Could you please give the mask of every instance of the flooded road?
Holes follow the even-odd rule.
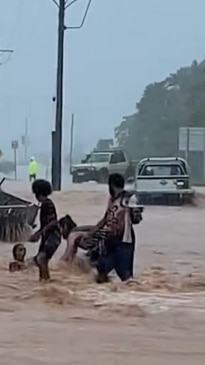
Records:
[[[12,246],[4,243],[0,247],[0,319],[1,323],[0,340],[1,364],[30,365],[52,365],[57,364],[98,365],[137,365],[174,365],[205,364],[205,249],[204,240],[205,234],[204,211],[203,207],[146,207],[143,222],[137,228],[137,247],[135,261],[136,279],[126,285],[119,283],[115,276],[110,284],[99,286],[95,284],[91,274],[83,273],[79,267],[67,268],[59,266],[58,260],[66,246],[63,242],[51,263],[52,282],[45,285],[39,285],[37,271],[9,274],[7,270]],[[79,224],[94,224],[103,214],[107,198],[104,187],[93,184],[73,185],[69,184],[69,192],[55,193],[54,198],[60,215],[67,213],[71,214]],[[4,188],[32,200],[29,183],[6,182]],[[37,249],[37,244],[27,244],[28,255],[35,253]],[[94,191],[96,186],[99,191]]]

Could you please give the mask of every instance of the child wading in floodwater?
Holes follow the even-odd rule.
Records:
[[[49,261],[52,257],[56,251],[61,241],[61,237],[60,228],[58,227],[57,214],[55,206],[51,199],[49,197],[52,192],[51,184],[47,181],[43,180],[36,180],[32,185],[32,190],[35,195],[36,199],[41,203],[40,214],[40,229],[31,236],[30,241],[32,242],[36,242],[41,239],[39,250],[36,256],[33,258],[35,263],[39,269],[39,280],[49,280],[50,278],[49,270],[48,265]]]
[[[32,266],[33,263],[38,267],[39,271],[39,277],[40,281],[44,280],[46,281],[50,279],[48,264],[50,260],[56,251],[61,241],[61,235],[57,220],[57,214],[55,206],[51,199],[49,197],[52,192],[51,184],[45,180],[35,180],[32,185],[32,190],[35,195],[36,199],[41,203],[40,214],[40,229],[31,236],[30,239],[31,242],[37,242],[40,238],[41,240],[38,252],[36,256],[27,260],[27,266]]]

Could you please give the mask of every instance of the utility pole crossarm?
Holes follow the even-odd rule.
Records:
[[[87,17],[87,16],[91,3],[92,0],[89,0],[87,6],[82,20],[80,25],[78,26],[65,26],[65,30],[70,29],[70,30],[81,29],[84,25],[85,21]]]
[[[70,2],[66,1],[65,5],[65,9],[66,9],[71,6],[76,2],[80,0],[73,0]]]
[[[0,56],[4,55],[2,54],[7,54],[7,58],[4,62],[0,62],[0,66],[5,65],[3,64],[7,63],[10,58],[11,54],[15,51],[14,50],[8,49],[0,49]]]
[[[52,0],[55,5],[59,8],[59,5],[57,1],[56,0]]]
[[[0,49],[0,53],[12,53],[15,51],[11,50],[5,49]]]

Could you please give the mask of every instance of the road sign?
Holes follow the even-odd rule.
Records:
[[[179,150],[182,151],[187,151],[204,152],[205,150],[205,128],[189,127],[183,127],[179,129]]]
[[[186,151],[187,149],[187,144],[188,140],[187,142],[188,136],[188,128],[184,127],[180,127],[182,128],[179,128],[179,151]]]
[[[190,151],[198,151],[203,152],[205,149],[205,128],[190,128],[189,148]]]
[[[191,127],[184,127],[179,129],[179,151],[184,151],[186,160],[189,162],[189,158],[190,152],[201,152],[203,155],[203,166],[202,168],[204,181],[205,179],[205,128]]]
[[[29,142],[29,137],[25,136],[22,136],[21,138],[21,142],[23,146],[27,146],[26,145],[28,146],[30,141]]]
[[[18,149],[18,141],[17,140],[13,140],[11,143],[12,150],[13,149],[15,150]]]

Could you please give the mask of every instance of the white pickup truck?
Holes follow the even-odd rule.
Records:
[[[137,168],[135,182],[135,188],[141,204],[151,203],[156,202],[160,202],[164,201],[167,205],[173,203],[182,204],[186,202],[190,202],[194,194],[194,190],[191,188],[188,164],[184,159],[176,157],[172,157],[168,158],[146,158],[140,161]]]
[[[86,159],[82,160],[80,164],[72,166],[71,170],[72,178],[73,183],[79,183],[86,182],[91,180],[95,181],[99,183],[106,183],[110,174],[116,172],[121,174],[127,179],[132,176],[134,176],[135,171],[135,167],[131,164],[127,157],[126,153],[122,150],[116,149],[117,150],[97,151],[93,151],[91,154],[87,155]]]

